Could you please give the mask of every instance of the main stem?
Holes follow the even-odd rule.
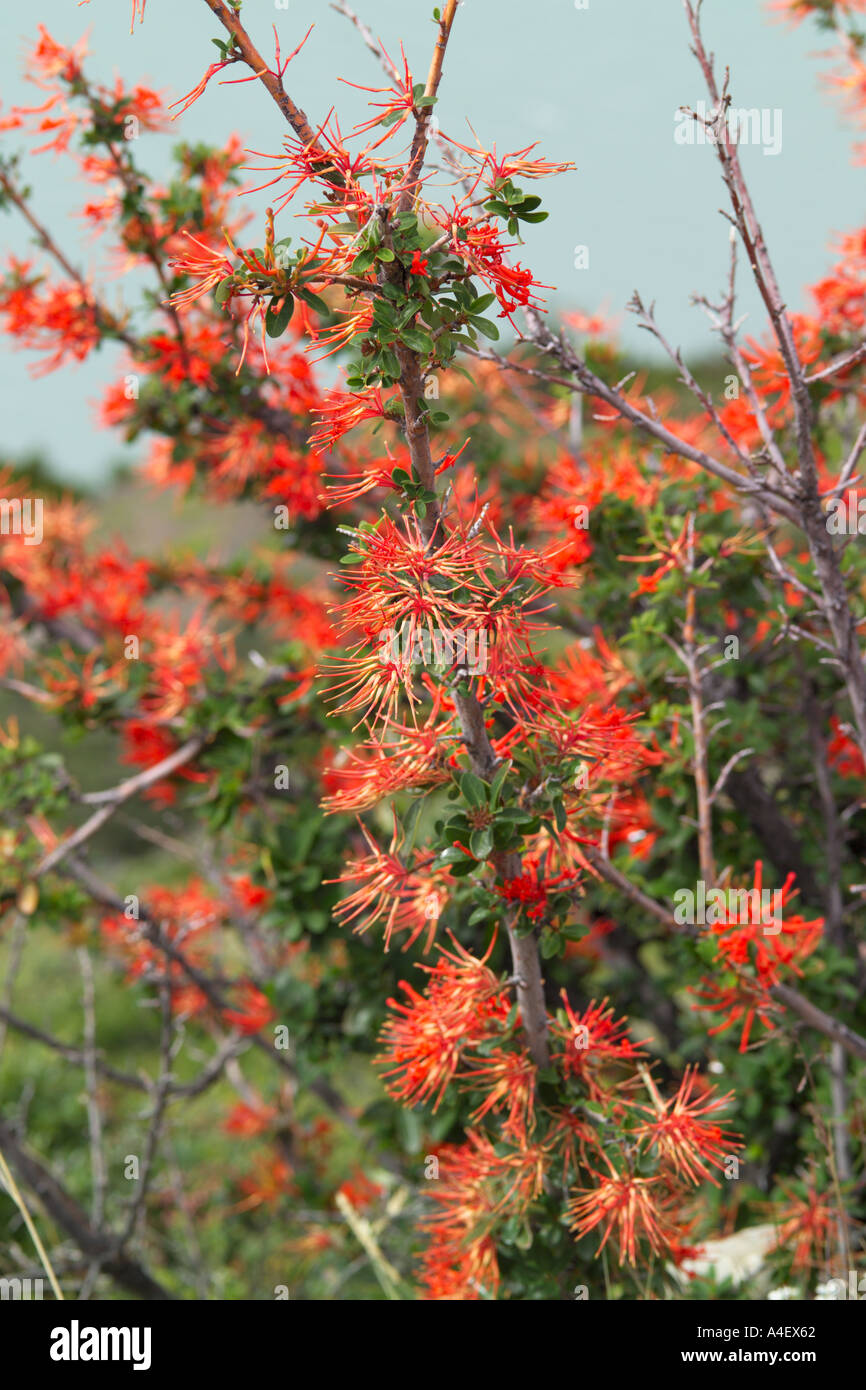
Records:
[[[517,934],[515,917],[506,920],[521,1016],[533,1061],[540,1067],[548,1065],[547,1019],[538,949],[534,936]],[[419,357],[403,346],[397,349],[401,370],[399,385],[405,412],[406,436],[413,467],[426,490],[435,493],[435,473],[423,400],[423,377]],[[235,13],[221,0],[204,0],[232,37],[245,63],[257,75],[303,144],[315,150],[319,142],[304,112],[289,97],[278,74],[271,71]],[[483,710],[475,695],[454,693],[457,715],[474,772],[489,781],[498,763],[487,733]],[[400,205],[404,209],[413,203],[428,144],[431,109],[425,106],[418,115],[407,175]],[[435,98],[441,79],[445,53],[458,6],[458,0],[447,0],[440,19],[437,40],[424,95]],[[443,524],[438,504],[431,504],[421,525],[429,546],[439,545]],[[522,866],[518,855],[508,854],[493,861],[504,877],[517,877]],[[400,263],[392,263],[391,277],[403,277]],[[329,160],[323,152],[323,165]]]
[[[519,935],[515,916],[506,919],[519,1007],[532,1061],[541,1068],[549,1064],[547,1017],[539,953],[534,934]],[[435,491],[435,476],[426,417],[421,407],[421,373],[417,356],[408,350],[402,350],[400,356],[402,370],[400,388],[405,414],[406,437],[412,463],[419,479],[430,492]],[[491,781],[497,766],[497,759],[488,736],[483,708],[475,695],[455,688],[453,696],[463,738],[473,771],[487,782]],[[421,527],[429,545],[434,548],[442,541],[443,523],[438,505],[429,507]],[[521,872],[520,856],[513,853],[494,858],[494,865],[504,878],[516,878]]]
[[[541,1069],[549,1064],[546,1008],[538,947],[534,934],[520,935],[517,930],[518,914],[506,919],[519,1007],[532,1061]],[[407,348],[398,346],[397,353],[401,368],[399,387],[404,410],[405,432],[411,460],[417,477],[428,492],[435,493],[435,473],[426,414],[423,405],[423,378],[419,356]],[[487,782],[491,781],[497,767],[497,759],[488,736],[483,707],[471,691],[463,693],[455,686],[453,697],[464,742],[473,771]],[[428,546],[435,551],[444,538],[444,524],[439,505],[429,504],[420,524]],[[521,857],[513,853],[494,857],[492,862],[504,879],[515,878],[521,873]],[[392,282],[403,281],[405,272],[396,260],[387,271]]]

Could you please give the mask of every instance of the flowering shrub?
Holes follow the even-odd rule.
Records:
[[[575,177],[570,163],[453,140],[433,119],[450,43],[460,41],[457,0],[436,9],[434,59],[422,81],[359,26],[383,73],[364,122],[346,133],[334,112],[303,113],[288,93],[311,34],[272,56],[238,0],[205,0],[219,26],[218,57],[180,102],[92,77],[83,43],[64,48],[42,29],[27,68],[40,100],[2,114],[2,128],[29,152],[0,165],[0,199],[36,233],[33,258],[10,258],[0,288],[1,326],[47,374],[112,345],[124,354],[100,404],[103,426],[144,444],[149,481],[204,504],[251,505],[268,526],[259,548],[231,562],[103,545],[81,503],[49,496],[39,543],[12,524],[0,534],[0,683],[7,699],[0,735],[0,892],[10,972],[0,1019],[15,1058],[44,1048],[85,1069],[85,1115],[66,1106],[59,1141],[41,1096],[32,1127],[23,1104],[0,1120],[0,1151],[43,1199],[58,1277],[69,1293],[114,1283],[137,1297],[286,1294],[486,1299],[713,1297],[732,1290],[699,1265],[706,1243],[767,1220],[774,1228],[764,1276],[803,1290],[857,1266],[862,1216],[864,948],[859,912],[866,685],[861,648],[863,553],[827,526],[829,502],[855,496],[863,448],[866,232],[847,234],[806,315],[787,312],[725,113],[731,98],[704,46],[695,6],[684,7],[709,98],[703,121],[727,186],[732,234],[727,289],[705,306],[727,362],[717,379],[692,372],[677,352],[659,383],[627,371],[604,322],[577,314],[555,327],[528,261],[547,177]],[[228,131],[216,147],[180,143],[166,184],[146,172],[147,138],[226,81],[273,103],[275,152],[251,157]],[[51,151],[80,177],[105,279],[84,277],[37,215],[26,185],[31,155]],[[57,1038],[16,985],[27,938],[44,936],[82,972],[82,1045]],[[776,6],[837,27],[847,62],[844,89],[859,118],[866,109],[856,3]],[[739,247],[767,308],[766,333],[742,342],[735,298]],[[108,1046],[96,1005],[140,1000],[148,1066],[122,1034]],[[240,196],[250,168],[273,202],[259,227]],[[671,900],[701,883],[714,910],[684,921]],[[148,278],[135,303],[120,303],[109,267]],[[228,1137],[228,1162],[194,1146],[212,1119]],[[45,1155],[58,1141],[67,1156],[66,1193]],[[664,332],[637,295],[632,310],[665,349]],[[28,481],[5,473],[6,517]],[[773,915],[740,911],[771,889]]]

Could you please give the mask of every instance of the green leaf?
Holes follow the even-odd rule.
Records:
[[[490,800],[491,806],[496,806],[504,784],[510,770],[510,763],[506,760],[495,774],[491,785]]]
[[[473,832],[470,839],[470,848],[476,859],[483,860],[489,856],[493,849],[493,837],[492,828],[488,826]]]
[[[498,327],[488,320],[473,315],[469,315],[469,320],[473,327],[490,339],[496,342],[500,337],[500,333]]]
[[[514,1240],[514,1245],[519,1249],[525,1251],[530,1249],[533,1243],[533,1233],[528,1219],[524,1219],[521,1223],[517,1234]]]
[[[479,807],[487,803],[487,789],[483,781],[471,771],[465,771],[460,778],[460,786],[463,797],[472,807]]]
[[[287,292],[282,297],[272,300],[265,314],[265,327],[269,337],[278,338],[284,333],[290,322],[294,311],[294,296]],[[277,310],[275,306],[280,303],[282,299],[281,307]]]
[[[402,821],[402,825],[408,853],[413,849],[419,821],[426,799],[426,795],[416,797]]]
[[[437,866],[443,866],[447,865],[458,866],[467,862],[471,867],[471,861],[464,853],[464,852],[455,846],[449,846],[438,855],[436,862]]]
[[[540,953],[543,959],[550,959],[556,956],[560,953],[562,942],[559,934],[546,928],[541,934],[539,941]]]
[[[221,306],[226,303],[235,287],[234,276],[229,276],[219,282],[214,291],[214,300],[217,305]]]
[[[363,274],[371,269],[375,262],[376,258],[376,249],[368,249],[361,251],[350,267],[350,273],[357,275]]]
[[[403,343],[413,351],[425,355],[433,352],[434,346],[432,338],[421,330],[416,328],[407,328],[402,330],[401,337]]]
[[[297,294],[303,301],[317,312],[323,315],[327,315],[330,311],[326,301],[314,292],[304,287],[297,288]]]
[[[451,877],[465,877],[469,875],[475,867],[475,862],[472,858],[464,857],[462,862],[453,863],[450,867]]]
[[[415,315],[423,306],[423,301],[416,296],[408,301],[403,312],[397,317],[396,322],[399,328],[405,327]]]
[[[474,314],[481,314],[495,302],[496,296],[492,292],[481,296],[473,301],[470,306],[470,311]]]
[[[386,369],[391,377],[398,381],[401,373],[399,361],[395,353],[390,348],[383,350],[382,356]]]

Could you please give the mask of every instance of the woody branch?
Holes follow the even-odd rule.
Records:
[[[797,990],[780,982],[769,988],[770,995],[793,1012],[806,1024],[843,1047],[847,1052],[861,1060],[866,1059],[866,1038],[816,1006]],[[684,929],[676,920],[669,907],[653,899],[635,884],[599,851],[591,847],[583,847],[584,856],[599,875],[642,910],[648,913],[674,933],[681,933]]]
[[[548,1063],[547,1021],[539,954],[534,936],[520,936],[512,918],[507,924],[519,1004],[533,1059],[539,1067]],[[423,397],[423,367],[420,355],[401,345],[397,350],[401,371],[399,387],[404,408],[405,433],[411,459],[420,482],[431,492],[435,491],[435,474],[426,415],[421,404]],[[232,35],[247,65],[257,74],[300,138],[313,147],[317,141],[304,113],[289,98],[280,79],[270,71],[236,16],[219,0],[205,1]],[[473,770],[480,776],[490,778],[497,762],[487,733],[483,709],[474,695],[455,692],[455,705]],[[416,112],[416,127],[409,164],[399,207],[409,207],[413,201],[427,147],[431,106],[425,106]],[[441,78],[446,50],[457,9],[457,0],[449,0],[443,12],[425,91],[426,97],[435,98]],[[438,504],[430,504],[422,524],[428,543],[435,545],[442,522]],[[506,877],[516,876],[520,870],[519,857],[509,854],[497,867]],[[383,224],[383,235],[387,240],[389,211],[384,207],[378,212]],[[393,261],[386,274],[393,277],[404,276],[403,268]]]
[[[866,754],[866,669],[838,552],[833,546],[822,507],[813,439],[814,417],[807,376],[797,350],[793,332],[766,243],[742,169],[736,143],[731,137],[726,117],[730,101],[727,72],[721,91],[716,80],[713,60],[705,48],[700,27],[700,5],[683,0],[694,48],[714,110],[715,146],[733,211],[732,221],[744,245],[755,283],[766,307],[790,382],[794,416],[794,432],[798,469],[793,478],[793,495],[822,591],[823,607],[853,710],[861,750]]]
[[[533,1061],[541,1068],[548,1063],[547,1020],[539,952],[534,935],[519,935],[514,916],[506,920],[519,1006]],[[402,369],[400,389],[405,412],[407,442],[414,467],[425,488],[434,491],[435,477],[426,416],[420,406],[422,395],[422,366],[419,355],[404,347],[398,354]],[[485,780],[491,781],[498,763],[487,732],[484,710],[472,691],[454,688],[453,695],[464,743],[474,772]],[[456,10],[456,0],[451,0],[444,12],[426,90],[427,96],[435,96],[441,76],[445,50]],[[418,113],[406,197],[417,180],[426,148],[429,108]],[[438,505],[429,509],[423,525],[428,544],[434,548],[441,542],[443,522]],[[512,853],[494,859],[497,870],[506,878],[518,877],[521,867],[519,855]]]

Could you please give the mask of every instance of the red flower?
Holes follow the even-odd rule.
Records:
[[[843,729],[838,717],[833,715],[830,722],[834,732],[827,748],[827,758],[830,765],[836,769],[841,776],[860,779],[866,776],[866,764],[856,743]]]
[[[599,1005],[592,1000],[582,1014],[575,1014],[563,989],[562,997],[568,1024],[567,1028],[558,1019],[552,1023],[551,1032],[564,1043],[563,1051],[555,1055],[566,1075],[574,1076],[587,1086],[591,1097],[599,1099],[609,1092],[610,1087],[603,1075],[606,1066],[620,1062],[631,1062],[642,1058],[645,1054],[628,1038],[626,1020],[614,1020],[614,1011],[605,998]]]
[[[244,910],[249,911],[254,911],[265,906],[271,901],[272,895],[268,889],[261,885],[255,884],[247,874],[230,880],[229,885],[230,891],[238,900]]]
[[[722,1169],[731,1150],[743,1147],[739,1137],[704,1118],[727,1106],[734,1092],[714,1098],[714,1088],[706,1086],[697,1075],[697,1068],[687,1068],[675,1097],[663,1102],[648,1072],[644,1074],[653,1098],[653,1108],[642,1107],[652,1118],[642,1123],[636,1132],[639,1137],[646,1139],[662,1160],[676,1173],[695,1183],[706,1179],[718,1185],[709,1167]]]
[[[384,1066],[389,1094],[410,1106],[435,1097],[434,1110],[438,1108],[465,1050],[499,1034],[511,1008],[508,995],[484,959],[478,960],[456,943],[453,954],[440,946],[441,958],[435,967],[419,966],[430,976],[426,995],[421,995],[408,983],[400,982],[409,1004],[387,1000],[394,1015],[387,1020],[379,1037],[386,1050],[377,1061]]]
[[[270,1003],[264,994],[249,982],[241,987],[238,1007],[224,1009],[222,1015],[225,1022],[247,1035],[257,1033],[271,1021],[274,1016],[274,1012]]]
[[[565,872],[547,879],[541,877],[538,865],[527,862],[524,866],[528,871],[494,886],[494,892],[506,902],[517,903],[522,906],[528,918],[534,921],[540,920],[545,914],[548,894],[556,887],[564,882],[575,882],[576,875]]]
[[[643,1239],[655,1255],[665,1254],[676,1237],[670,1221],[667,1184],[661,1177],[638,1177],[630,1173],[619,1174],[605,1154],[605,1159],[610,1169],[610,1176],[600,1174],[597,1186],[577,1190],[566,1210],[569,1226],[579,1239],[600,1226],[605,1228],[596,1254],[597,1258],[613,1234],[619,1244],[619,1263],[636,1264],[638,1243]]]
[[[727,1018],[710,1030],[711,1034],[723,1031],[743,1018],[740,1052],[746,1051],[755,1017],[767,1028],[773,1027],[771,1014],[776,1005],[771,992],[786,971],[801,975],[800,963],[814,952],[821,938],[824,924],[822,918],[807,920],[797,914],[783,913],[783,909],[789,898],[795,895],[795,875],[791,872],[780,890],[773,891],[772,917],[765,912],[762,896],[762,861],[756,861],[753,890],[738,890],[737,904],[720,912],[721,920],[709,925],[708,932],[717,939],[716,962],[737,972],[737,984],[723,986],[711,979],[703,979],[699,988],[693,991],[702,1002],[692,1007],[728,1014]],[[746,893],[747,910],[743,911],[741,904]]]
[[[252,1174],[240,1180],[239,1186],[247,1195],[243,1201],[237,1204],[236,1211],[248,1210],[276,1200],[281,1196],[296,1194],[297,1190],[290,1165],[283,1159],[271,1157],[259,1159]]]
[[[806,1182],[798,1184],[799,1192],[790,1184],[780,1181],[779,1186],[789,1199],[787,1204],[773,1213],[778,1223],[777,1244],[778,1248],[791,1247],[792,1268],[806,1270],[825,1262],[830,1235],[835,1231],[838,1218],[829,1195],[818,1191],[814,1175],[810,1175]]]
[[[50,354],[33,369],[35,374],[49,373],[70,359],[82,362],[101,340],[102,332],[94,306],[85,287],[79,283],[70,281],[49,285],[42,276],[31,274],[29,264],[11,257],[9,275],[0,285],[0,312],[5,318],[5,331],[25,348]]]
[[[360,1209],[370,1205],[383,1194],[384,1188],[368,1179],[360,1169],[356,1168],[351,1179],[345,1180],[337,1191],[347,1198],[353,1207]]]
[[[407,949],[426,931],[425,951],[429,951],[446,898],[441,879],[428,872],[433,856],[419,857],[412,854],[406,864],[401,854],[403,840],[395,816],[393,835],[387,852],[380,849],[363,824],[359,822],[361,832],[372,853],[363,857],[349,860],[346,870],[338,879],[326,881],[361,884],[355,892],[342,899],[335,909],[334,916],[343,926],[353,922],[355,933],[362,933],[379,920],[383,920],[385,951],[389,949],[393,932],[409,932],[403,949]]]
[[[534,280],[532,273],[518,265],[511,267],[504,258],[511,247],[502,243],[497,227],[489,222],[477,222],[456,207],[452,213],[432,211],[435,220],[449,234],[449,252],[464,260],[471,271],[484,281],[496,296],[501,306],[500,317],[510,317],[519,305],[532,305],[535,289],[549,288]]]
[[[239,1101],[232,1109],[224,1124],[226,1132],[246,1137],[254,1137],[264,1132],[269,1126],[277,1113],[276,1108],[258,1105],[254,1106]]]
[[[545,1157],[537,1147],[518,1148],[507,1153],[495,1147],[485,1136],[470,1130],[465,1145],[445,1147],[439,1151],[440,1176],[431,1185],[431,1197],[439,1209],[422,1223],[430,1233],[430,1244],[422,1258],[422,1277],[430,1300],[472,1300],[495,1297],[500,1280],[493,1226],[506,1216],[520,1219],[543,1189]]]

